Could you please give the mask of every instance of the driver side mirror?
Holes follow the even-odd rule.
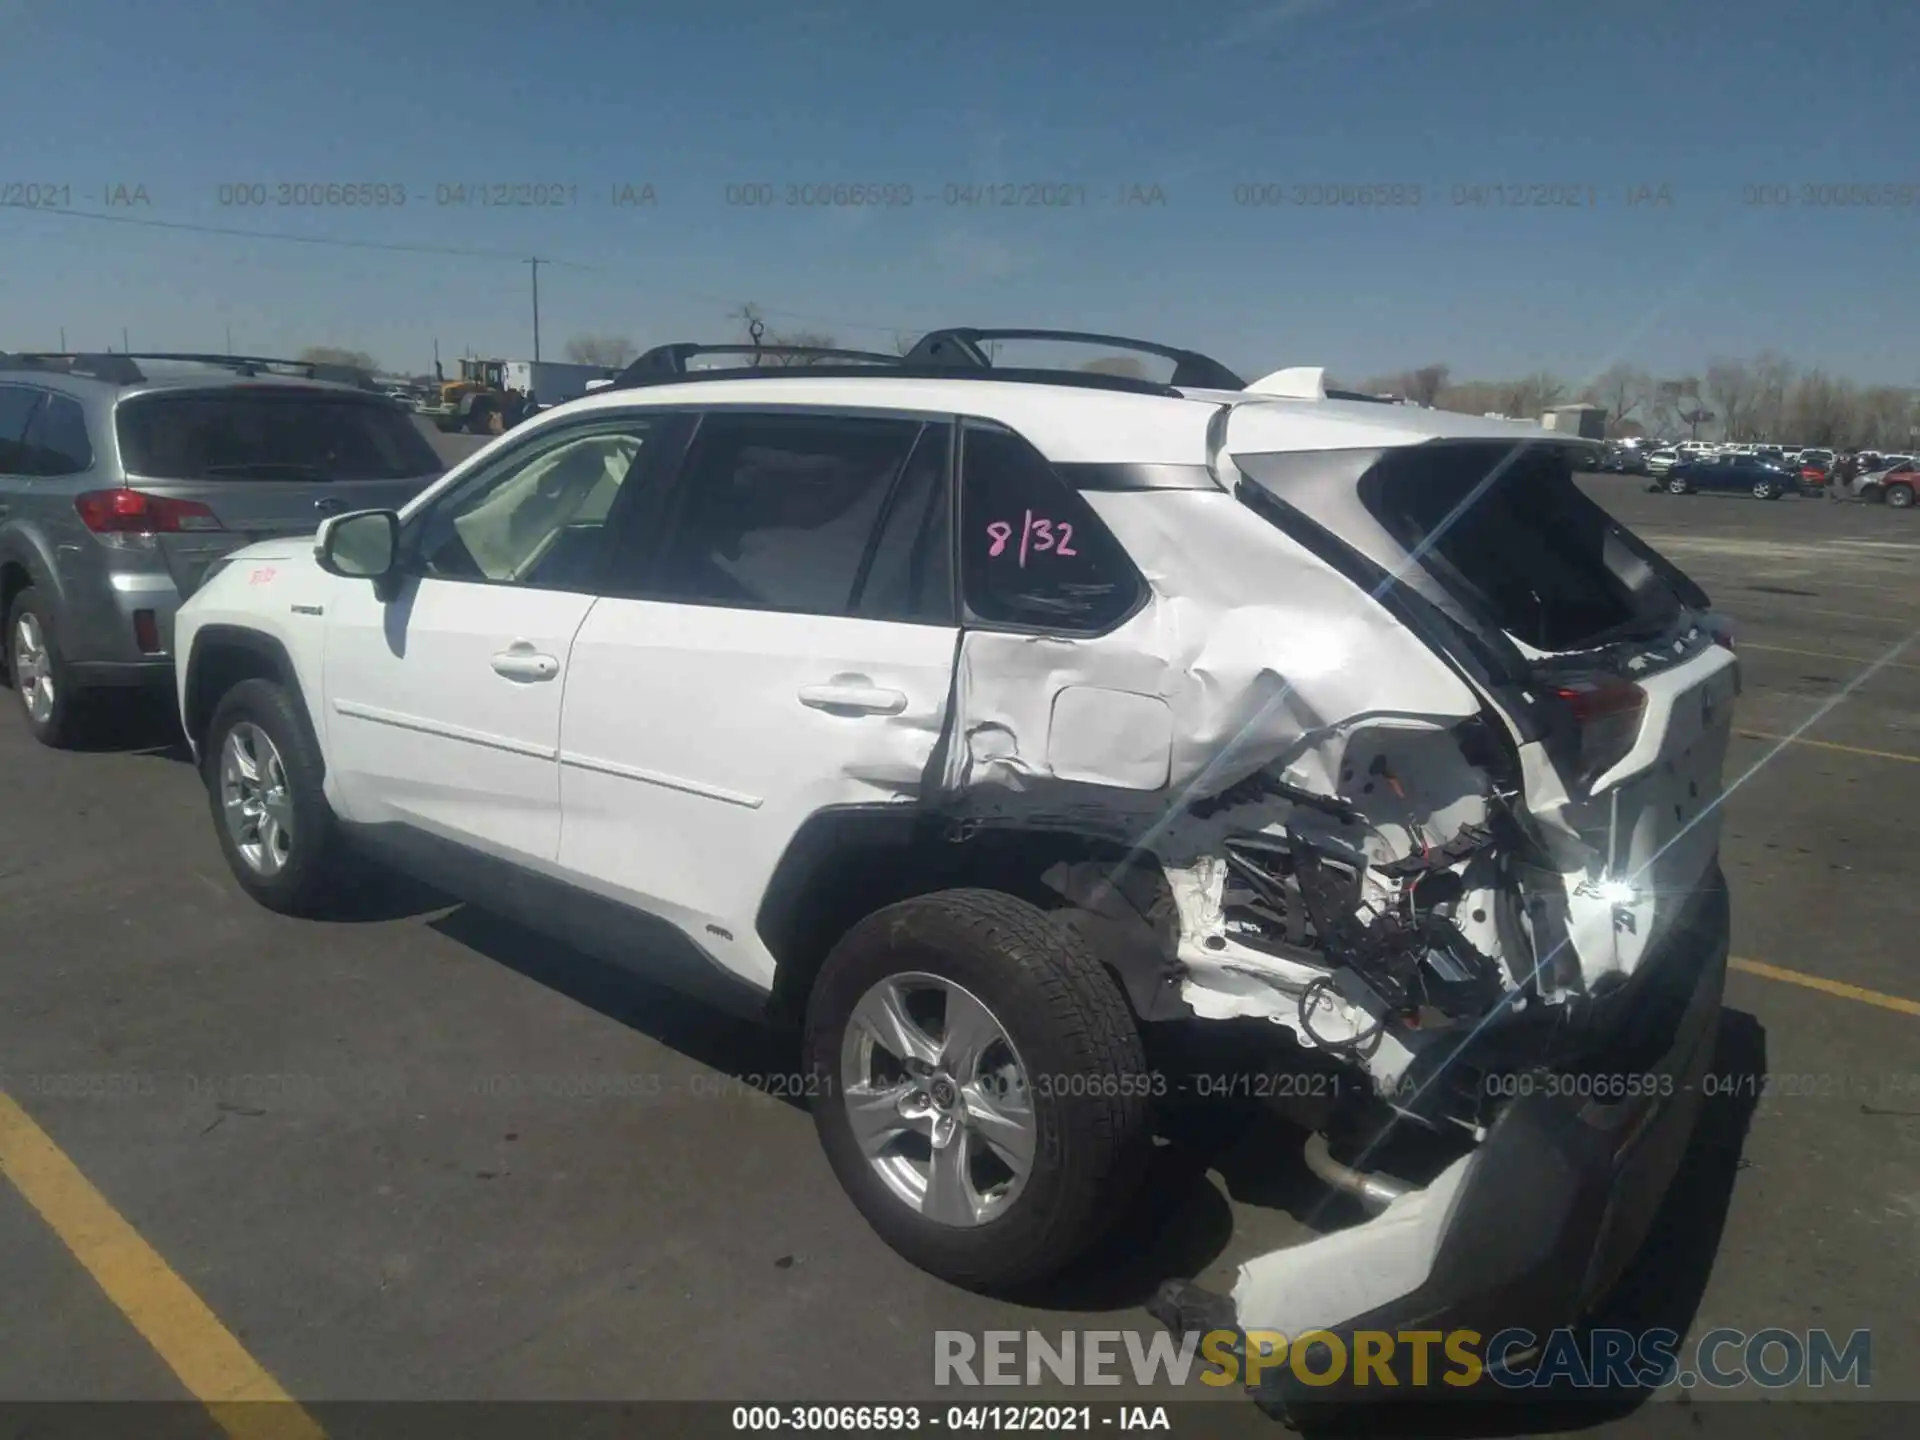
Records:
[[[315,559],[321,569],[335,576],[379,582],[388,578],[396,567],[399,551],[399,516],[391,510],[366,510],[329,518],[321,523],[315,538]]]

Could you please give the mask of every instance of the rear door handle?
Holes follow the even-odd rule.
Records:
[[[559,662],[554,656],[533,652],[530,646],[524,649],[517,646],[491,656],[491,664],[494,671],[504,677],[520,681],[541,681],[553,679],[559,673]]]
[[[897,715],[907,707],[908,698],[903,692],[873,686],[861,676],[845,680],[836,680],[825,684],[804,686],[797,693],[802,705],[831,713],[854,714]]]

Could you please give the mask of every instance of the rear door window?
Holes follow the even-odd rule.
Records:
[[[80,404],[66,395],[50,394],[29,423],[24,447],[35,474],[52,477],[80,474],[93,466],[93,452],[86,425],[85,413]]]
[[[946,625],[955,623],[951,552],[951,492],[947,480],[954,431],[951,425],[926,425],[888,503],[855,603],[856,613],[869,618]]]
[[[1081,497],[1025,439],[998,425],[969,420],[962,430],[961,566],[967,610],[976,620],[1039,630],[1097,633],[1115,626],[1133,610],[1145,584],[1121,547]]]
[[[27,427],[43,399],[44,392],[23,386],[0,385],[0,473],[27,475],[35,473],[30,465],[24,442]]]
[[[888,502],[924,428],[920,420],[775,413],[709,413],[703,417],[679,475],[676,512],[645,588],[648,594],[684,603],[838,616],[854,613],[857,590]]]
[[[124,467],[129,474],[151,479],[185,481],[262,480],[321,482],[398,480],[432,474],[444,467],[413,419],[385,401],[314,391],[234,388],[219,391],[138,396],[120,405],[116,422]]]

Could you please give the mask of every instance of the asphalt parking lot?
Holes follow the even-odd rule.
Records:
[[[0,1184],[0,1400],[159,1399],[285,1393],[305,1401],[401,1399],[932,1399],[933,1331],[1086,1327],[1158,1331],[1140,1305],[1171,1274],[1227,1290],[1239,1261],[1301,1235],[1312,1189],[1283,1132],[1260,1121],[1196,1116],[1161,1150],[1149,1194],[1095,1258],[1045,1295],[1020,1306],[958,1292],[908,1267],[868,1231],[831,1176],[805,1113],[736,1079],[789,1068],[769,1041],[487,916],[399,884],[368,896],[354,921],[288,921],[255,907],[230,882],[185,752],[137,713],[90,754],[35,747],[8,701],[0,731],[0,1089],[58,1149],[28,1155],[22,1129],[0,1109],[0,1146],[12,1184]],[[1626,1323],[1874,1331],[1873,1398],[1920,1400],[1914,1297],[1920,1258],[1920,904],[1913,837],[1920,806],[1920,644],[1897,651],[1920,630],[1920,521],[1875,506],[1644,494],[1644,480],[1593,478],[1592,491],[1696,576],[1737,623],[1744,672],[1723,858],[1734,889],[1736,969],[1715,1069],[1724,1077],[1648,1249],[1612,1304]],[[95,1191],[129,1229],[88,1208]]]

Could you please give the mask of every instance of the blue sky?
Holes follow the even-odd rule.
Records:
[[[1544,367],[1577,380],[1622,357],[1670,373],[1769,348],[1865,381],[1920,384],[1920,144],[1911,97],[1920,5],[1882,0],[1268,0],[941,0],[552,0],[526,5],[348,0],[0,0],[0,184],[68,187],[62,207],[170,224],[480,253],[450,255],[277,240],[0,208],[0,348],[117,346],[124,326],[137,348],[223,348],[278,354],[316,343],[365,349],[393,368],[425,367],[433,352],[531,353],[527,254],[559,261],[541,272],[543,351],[581,332],[625,334],[638,343],[732,337],[728,310],[756,300],[777,325],[827,330],[845,344],[889,346],[893,333],[949,324],[1060,326],[1149,335],[1204,349],[1247,371],[1318,362],[1349,378],[1433,360],[1487,378]],[[364,210],[222,206],[220,185],[330,183],[404,185],[405,207]],[[726,203],[728,185],[911,186],[910,207],[753,210]],[[518,182],[575,187],[565,208],[510,209],[439,203],[449,186]],[[1418,207],[1295,206],[1295,186],[1419,185]],[[1085,204],[1013,210],[966,203],[960,185],[1084,186]],[[1904,205],[1800,205],[1802,185],[1907,186]],[[1495,203],[1493,187],[1558,186],[1595,203],[1537,209]],[[1280,207],[1236,203],[1236,186],[1281,186]],[[652,207],[612,206],[619,184],[654,186]],[[1783,186],[1795,205],[1748,204],[1751,185]],[[147,205],[105,207],[111,186],[138,187]]]

